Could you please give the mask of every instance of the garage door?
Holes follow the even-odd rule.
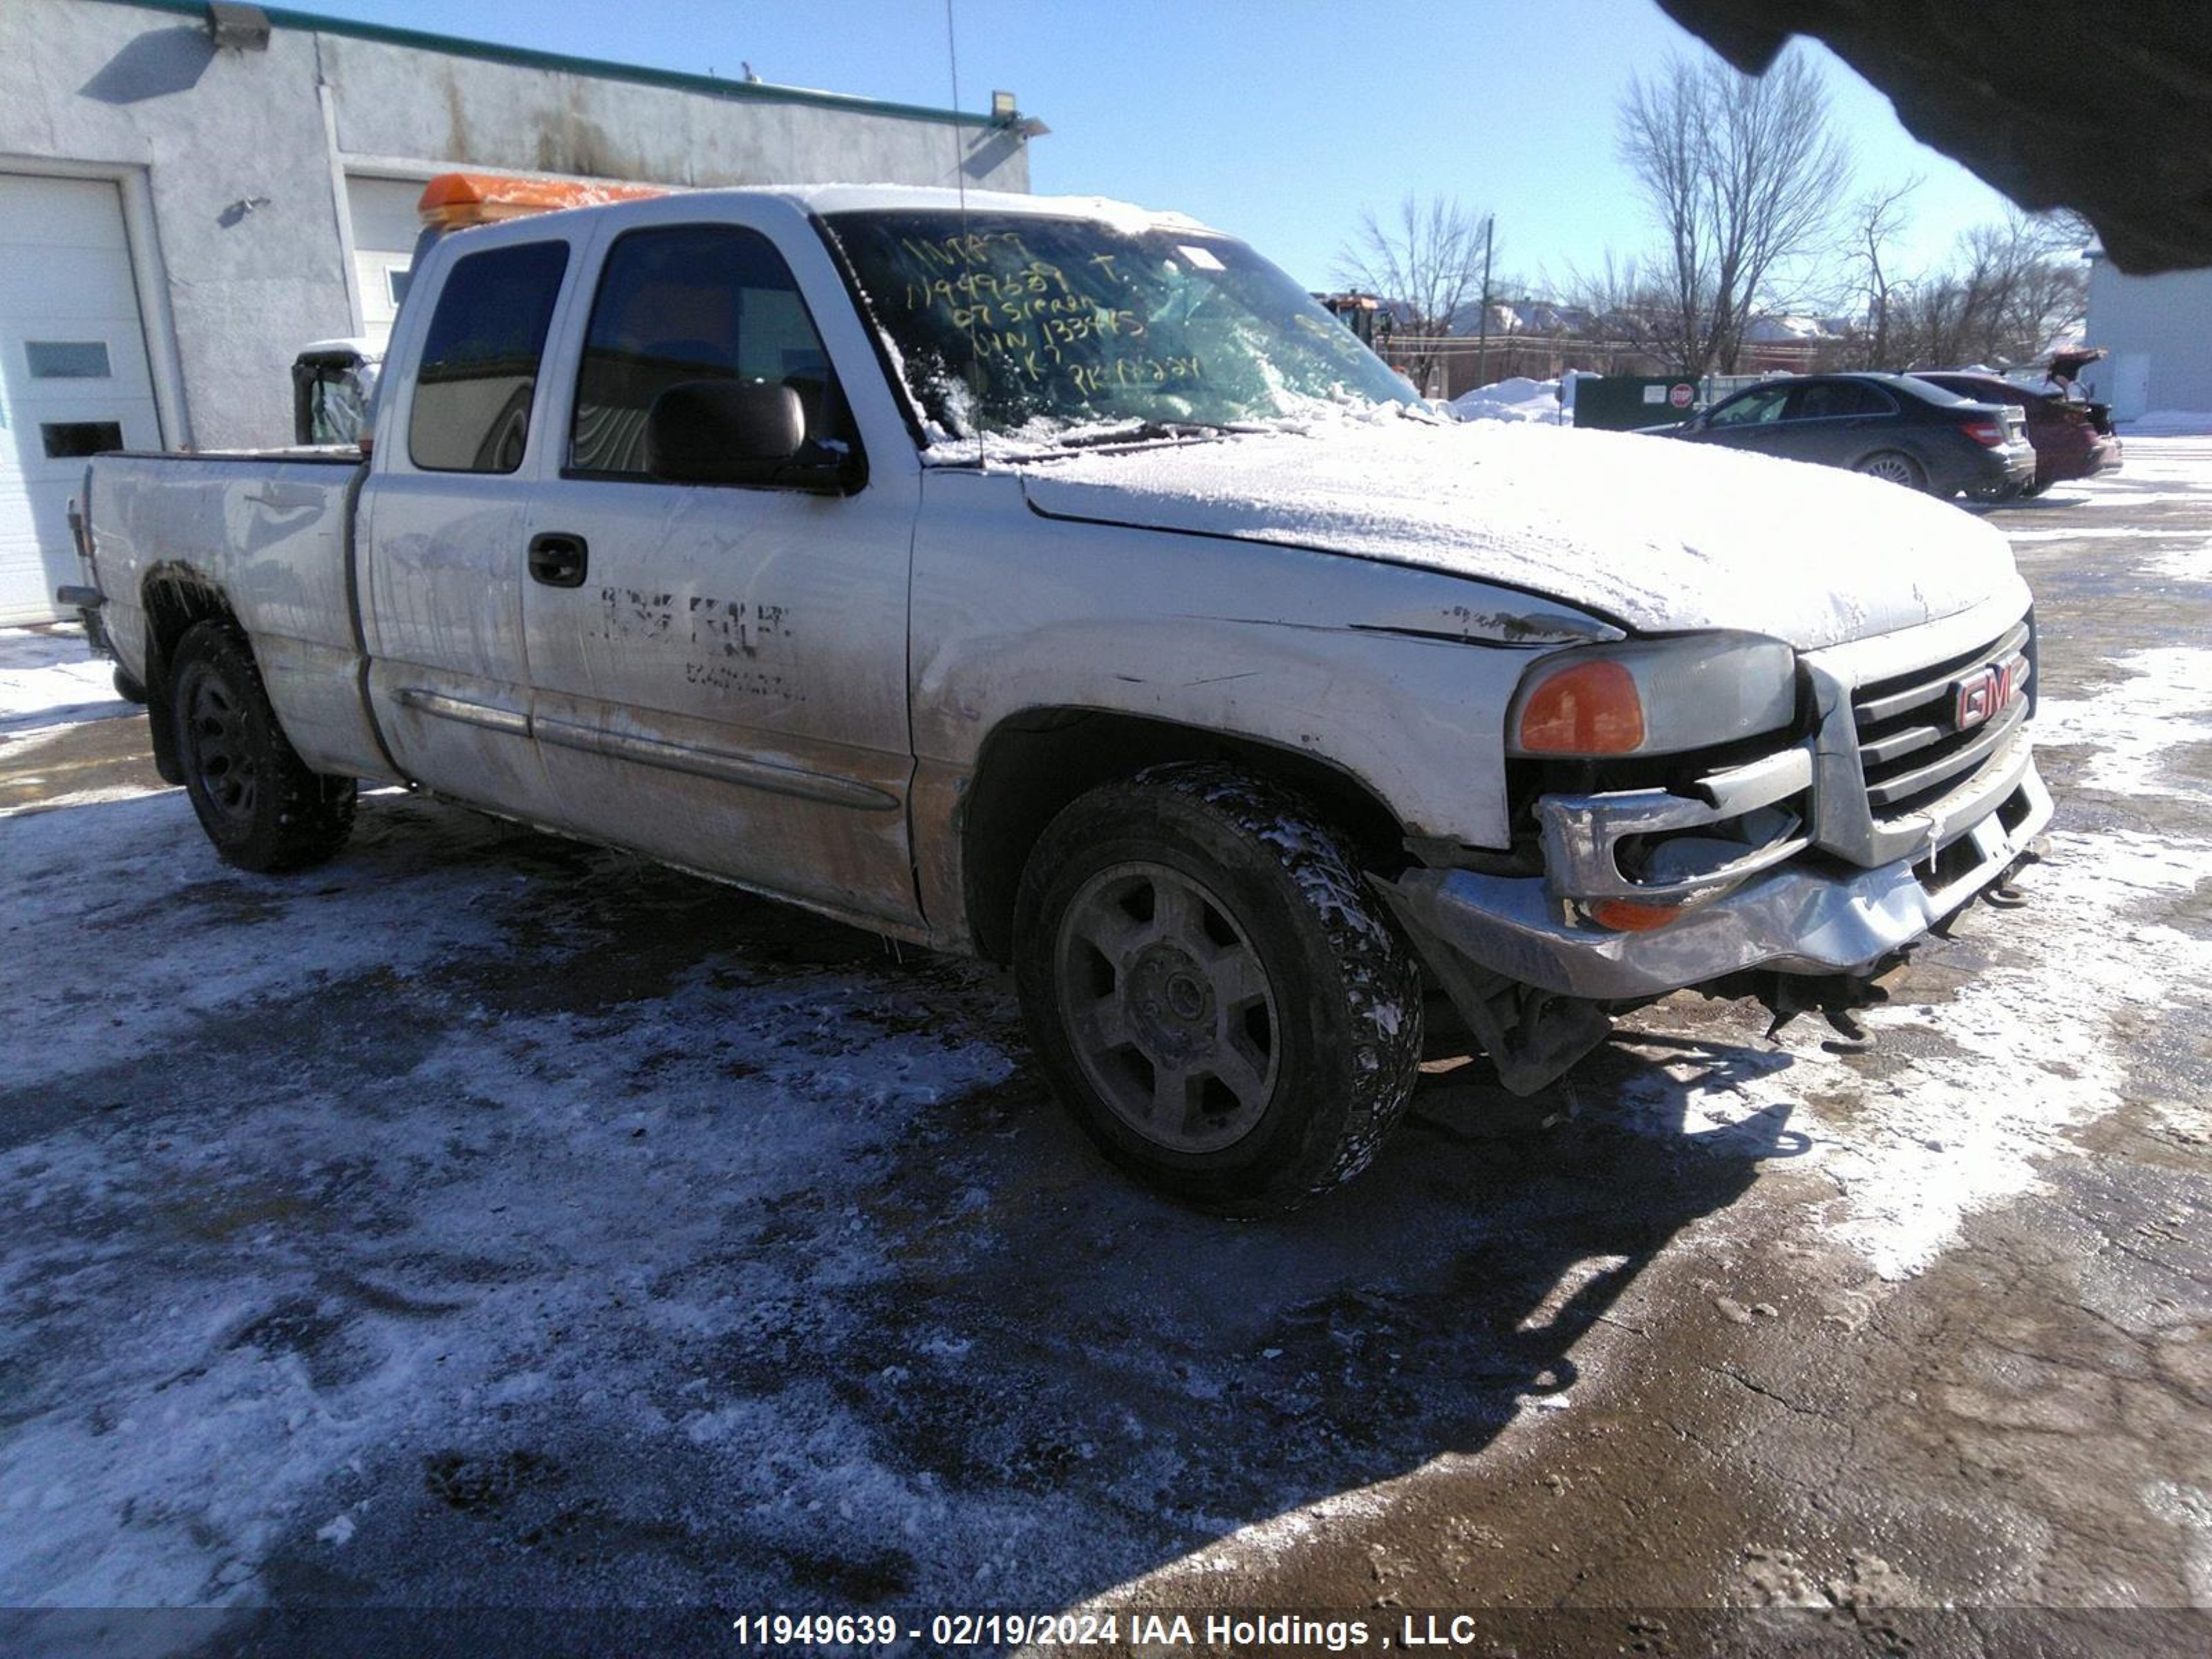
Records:
[[[59,617],[54,589],[78,579],[76,553],[66,524],[66,501],[81,483],[88,455],[106,448],[159,448],[161,439],[118,185],[112,182],[0,174],[0,624]]]

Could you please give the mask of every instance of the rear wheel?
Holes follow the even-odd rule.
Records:
[[[172,708],[176,745],[188,794],[205,832],[226,862],[264,873],[304,867],[327,860],[343,846],[352,829],[356,789],[355,780],[317,775],[302,763],[281,729],[244,636],[232,623],[210,621],[195,624],[183,635],[173,655]]]
[[[1859,461],[1854,470],[1859,473],[1902,485],[1916,490],[1924,490],[1928,485],[1924,470],[1910,455],[1896,451],[1881,451],[1868,456]]]
[[[1367,1164],[1409,1100],[1420,1054],[1423,980],[1418,960],[1363,878],[1346,843],[1294,796],[1234,768],[1177,763],[1097,788],[1072,804],[1046,829],[1024,871],[1016,915],[1016,968],[1032,1045],[1056,1091],[1093,1141],[1119,1166],[1169,1193],[1225,1214],[1283,1212],[1351,1178]]]

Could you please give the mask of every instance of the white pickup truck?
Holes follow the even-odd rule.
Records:
[[[453,234],[427,254],[392,340],[368,459],[319,453],[103,456],[90,465],[83,517],[88,593],[123,668],[148,689],[156,759],[232,863],[275,872],[332,856],[348,836],[358,778],[397,782],[808,905],[890,936],[1012,963],[1038,1062],[1109,1158],[1176,1194],[1232,1213],[1285,1209],[1358,1171],[1405,1108],[1431,1017],[1456,1015],[1509,1088],[1534,1091],[1582,1057],[1622,1010],[1686,987],[1829,1006],[2025,858],[2051,808],[2029,751],[2035,641],[2028,593],[2000,536],[1955,509],[1878,481],[1627,435],[1442,422],[1296,284],[1242,244],[1191,221],[1097,201],[834,186],[701,192],[565,212]]]

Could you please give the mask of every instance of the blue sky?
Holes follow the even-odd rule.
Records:
[[[1370,7],[1310,0],[954,0],[963,107],[986,108],[994,88],[1009,88],[1054,131],[1031,146],[1032,184],[1038,191],[1098,193],[1187,211],[1248,240],[1310,287],[1332,286],[1333,266],[1364,205],[1390,206],[1407,191],[1447,194],[1496,214],[1504,268],[1532,281],[1650,245],[1640,204],[1612,152],[1614,102],[1632,76],[1702,47],[1648,0],[1406,0]],[[305,0],[305,9],[435,32],[736,78],[744,60],[767,81],[940,106],[951,104],[944,0]],[[1906,268],[1942,259],[1959,230],[2003,213],[2004,198],[1904,131],[1884,97],[1815,48],[1832,90],[1833,115],[1858,152],[1861,185],[1924,173],[1905,251]]]

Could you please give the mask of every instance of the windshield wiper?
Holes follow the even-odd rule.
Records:
[[[1065,434],[1051,440],[1055,447],[1073,449],[1216,436],[1238,429],[1228,424],[1206,422],[1147,421],[1106,429]]]

